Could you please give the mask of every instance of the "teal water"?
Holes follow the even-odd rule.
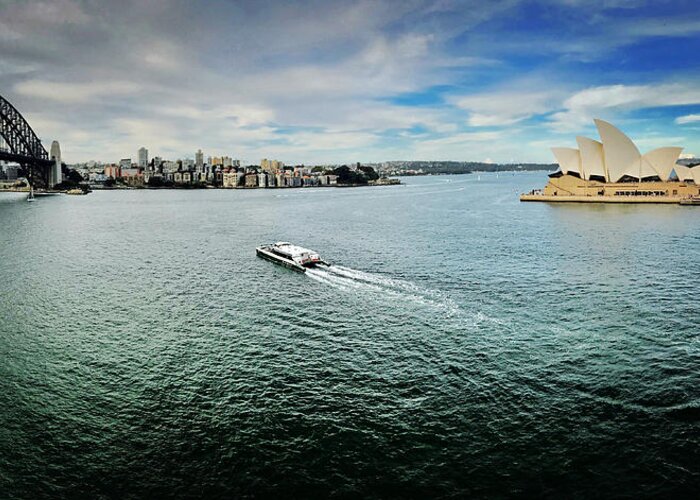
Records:
[[[692,207],[522,204],[516,194],[545,185],[544,172],[407,178],[405,186],[345,189],[96,192],[86,197],[60,196],[28,203],[9,193],[0,196],[0,498],[60,497],[257,496],[444,497],[467,496],[692,496],[700,485],[700,312],[700,209]],[[255,245],[284,239],[315,249],[335,266],[301,275],[255,257]]]

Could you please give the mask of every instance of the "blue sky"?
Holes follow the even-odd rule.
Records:
[[[38,2],[0,0],[0,93],[19,108],[45,142],[59,139],[66,161],[112,161],[135,155],[139,146],[165,158],[192,158],[199,147],[208,155],[227,154],[251,163],[265,157],[292,163],[330,163],[403,159],[515,162],[553,162],[549,146],[575,146],[575,135],[596,136],[593,117],[609,120],[633,138],[643,152],[661,146],[685,146],[685,153],[700,153],[700,84],[697,59],[700,52],[700,8],[692,1],[580,0],[524,1],[317,1],[193,2],[162,0],[112,2],[64,0]]]

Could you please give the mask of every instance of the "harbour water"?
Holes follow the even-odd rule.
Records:
[[[311,496],[426,497],[535,495],[546,496],[691,496],[700,486],[700,317],[697,294],[700,284],[700,208],[661,206],[523,204],[517,195],[547,182],[545,172],[407,178],[403,186],[343,189],[152,191],[102,191],[83,197],[58,196],[27,204],[16,194],[0,193],[0,496],[12,498],[62,497],[249,496]],[[315,249],[335,267],[299,274],[255,257],[254,247],[281,239]]]

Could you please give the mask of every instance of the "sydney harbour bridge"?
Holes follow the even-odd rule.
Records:
[[[27,121],[12,104],[0,95],[0,135],[4,141],[5,146],[0,148],[0,160],[19,164],[26,178],[32,186],[42,188],[51,188],[55,182],[60,182],[60,153],[57,142],[52,149],[53,159],[49,154]],[[59,175],[57,179],[56,169],[58,169]]]

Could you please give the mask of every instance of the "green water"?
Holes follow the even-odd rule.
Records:
[[[516,194],[545,185],[544,172],[407,178],[404,186],[347,189],[159,191],[99,191],[85,197],[60,196],[27,203],[15,194],[0,194],[0,497],[309,496],[441,497],[464,496],[691,496],[700,486],[700,314],[697,309],[700,280],[700,211],[697,207],[522,204]],[[335,266],[301,275],[255,257],[254,246],[280,239],[315,249]]]

